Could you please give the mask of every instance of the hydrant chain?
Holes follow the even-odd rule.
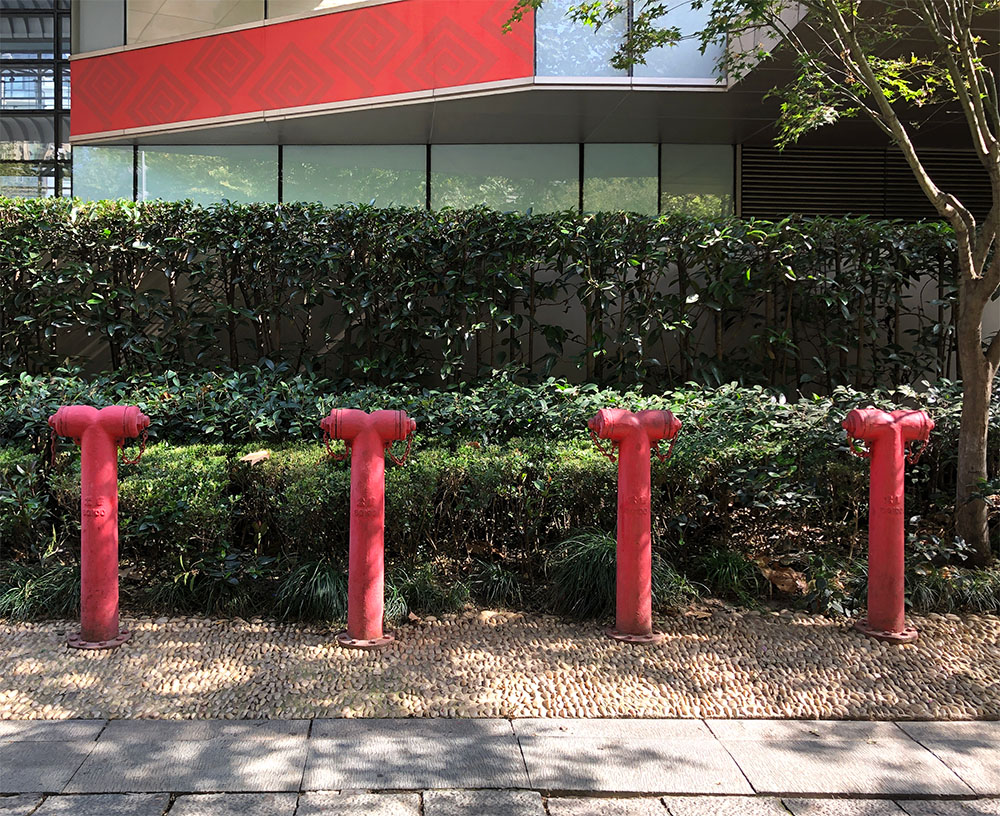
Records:
[[[121,459],[122,463],[131,465],[138,464],[144,453],[148,439],[148,430],[144,430],[140,442],[139,454],[133,459],[129,459],[124,452],[124,440],[121,439],[117,440],[117,444],[118,448],[121,453]]]
[[[602,445],[599,438],[593,429],[589,429],[590,435],[594,445],[601,454],[614,464],[617,463],[617,456],[618,444],[616,441],[612,441],[610,449],[605,449]]]
[[[325,426],[323,429],[323,440],[328,456],[335,461],[346,461],[351,455],[351,442],[345,439],[345,448],[344,452],[340,453],[335,452],[331,446],[332,438],[328,430]]]
[[[929,444],[929,438],[923,440],[923,442],[919,450],[914,450],[912,441],[907,443],[906,454],[906,460],[908,464],[916,464],[926,450]]]
[[[849,451],[856,456],[863,459],[870,459],[872,454],[871,450],[867,445],[863,448],[857,446],[861,440],[848,435],[847,440]]]
[[[664,463],[670,459],[672,455],[677,436],[675,435],[670,439],[670,443],[666,454],[660,454],[659,441],[655,441],[652,448],[655,455],[661,463]]]
[[[395,464],[399,466],[404,465],[410,454],[412,445],[413,435],[414,434],[410,433],[406,435],[406,447],[401,459],[397,458],[392,451],[393,441],[387,441],[385,444],[384,449],[390,460]]]

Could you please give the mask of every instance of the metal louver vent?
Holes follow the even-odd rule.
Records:
[[[741,216],[775,219],[792,214],[841,216],[852,214],[912,220],[938,217],[926,199],[902,155],[894,149],[870,148],[789,148],[781,151],[771,148],[743,147],[741,166]],[[989,210],[991,200],[988,176],[973,151],[939,150],[921,150],[921,157],[931,176],[942,189],[955,195],[981,220]]]

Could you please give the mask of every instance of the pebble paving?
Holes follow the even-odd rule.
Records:
[[[855,632],[844,622],[800,613],[715,609],[663,619],[658,627],[668,635],[661,644],[636,646],[604,638],[600,625],[513,612],[475,611],[412,622],[395,629],[396,641],[382,652],[342,650],[328,627],[200,618],[128,619],[122,623],[133,631],[133,639],[115,651],[90,652],[67,649],[64,637],[72,622],[0,624],[0,720],[88,718],[241,719],[250,718],[457,717],[802,718],[882,720],[963,720],[1000,718],[1000,617],[985,615],[912,617],[922,636],[914,645],[885,645]]]

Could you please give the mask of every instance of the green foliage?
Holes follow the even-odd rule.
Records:
[[[491,608],[505,608],[520,609],[524,602],[524,594],[521,580],[518,575],[501,564],[477,560],[470,581],[470,592],[477,602]]]
[[[717,547],[709,550],[696,559],[697,576],[715,596],[737,601],[741,605],[753,606],[761,596],[767,582],[763,578],[758,567],[743,552]]]
[[[53,520],[47,500],[40,457],[24,447],[0,448],[0,558],[9,557],[14,554],[40,554],[39,547],[51,535]]]
[[[161,568],[168,576],[151,585],[142,593],[146,597],[139,602],[155,610],[165,609],[201,613],[245,616],[265,609],[270,610],[273,605],[274,558],[223,546],[189,559],[182,555],[175,558],[173,571]],[[149,563],[143,565],[148,571]]]
[[[905,224],[864,219],[757,221],[672,215],[656,218],[620,213],[521,215],[478,209],[434,211],[350,206],[330,209],[308,204],[220,204],[204,208],[183,202],[85,202],[57,199],[0,199],[0,245],[10,262],[0,265],[0,369],[46,375],[61,365],[93,363],[71,352],[84,334],[99,341],[99,364],[107,363],[117,377],[150,370],[161,379],[148,400],[168,412],[176,390],[171,372],[217,370],[202,398],[205,425],[232,391],[249,391],[242,374],[252,366],[281,371],[268,390],[252,395],[223,433],[268,437],[276,424],[294,423],[302,389],[321,378],[337,385],[472,382],[505,367],[529,382],[547,376],[555,366],[574,368],[589,381],[623,385],[729,381],[782,383],[831,391],[835,385],[910,381],[926,374],[945,375],[953,346],[954,238],[939,224]],[[940,280],[940,307],[929,314],[915,288],[927,274]]]
[[[614,537],[598,530],[588,530],[566,539],[551,560],[547,570],[551,580],[551,603],[553,610],[559,614],[582,618],[606,618],[613,614],[616,606],[616,541]],[[657,551],[652,553],[652,580],[653,602],[655,606],[676,605],[689,601],[698,594],[693,584],[677,572]]]
[[[0,619],[29,620],[40,618],[75,616],[79,607],[80,587],[79,567],[60,563],[49,558],[39,563],[0,563]]]
[[[300,561],[286,573],[277,590],[275,601],[278,613],[285,618],[331,622],[346,621],[348,591],[347,574],[343,567],[327,558],[320,558]]]
[[[441,575],[438,567],[432,562],[425,562],[410,569],[393,571],[389,576],[388,581],[393,587],[387,594],[402,598],[408,610],[420,613],[435,615],[460,611],[470,599],[469,590],[465,583],[455,577],[446,581]]]
[[[151,552],[163,556],[205,551],[223,546],[232,539],[232,499],[230,495],[229,450],[217,445],[172,446],[163,443],[149,446],[138,465],[121,465],[119,490],[120,550],[140,562]],[[67,447],[51,477],[52,490],[66,520],[73,526],[79,510],[80,494],[80,458]]]

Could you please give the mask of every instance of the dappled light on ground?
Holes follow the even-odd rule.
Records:
[[[124,620],[134,634],[131,642],[112,652],[74,651],[64,645],[68,623],[0,624],[0,718],[171,718],[424,717],[769,717],[885,719],[979,719],[1000,717],[1000,674],[997,670],[1000,618],[993,616],[932,616],[912,618],[922,635],[916,645],[890,646],[868,639],[842,622],[819,617],[714,609],[709,617],[677,616],[659,622],[668,636],[661,645],[628,645],[605,638],[600,625],[518,613],[475,611],[405,624],[395,630],[396,642],[381,652],[347,651],[335,645],[334,630],[319,626],[190,618]]]

